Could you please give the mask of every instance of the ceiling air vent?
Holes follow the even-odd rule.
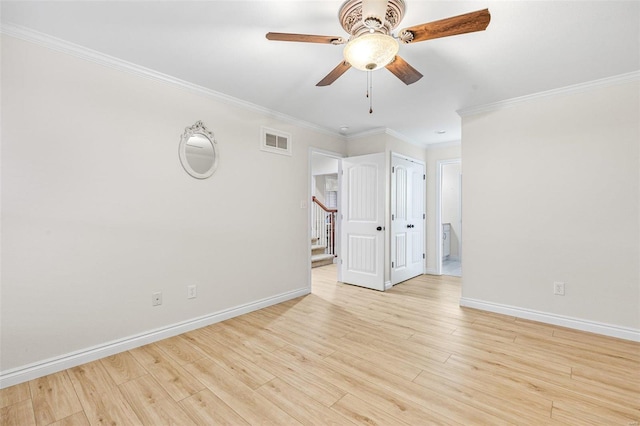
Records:
[[[261,127],[261,149],[264,151],[287,155],[291,155],[291,138],[290,134],[269,128]]]

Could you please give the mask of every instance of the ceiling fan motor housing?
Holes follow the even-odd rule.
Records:
[[[388,0],[386,14],[382,22],[375,17],[367,17],[363,20],[362,11],[362,0],[347,0],[342,5],[339,12],[339,20],[345,31],[351,35],[350,39],[356,38],[366,33],[375,32],[390,35],[392,30],[398,26],[404,15],[405,11],[405,4],[403,0]]]

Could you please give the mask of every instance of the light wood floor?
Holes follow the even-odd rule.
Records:
[[[434,424],[497,425],[502,424],[637,425],[640,420],[640,344],[458,307],[460,288],[459,278],[422,276],[399,285],[383,293],[335,283],[335,268],[331,266],[313,269],[314,287],[311,295],[0,391],[1,425],[121,425],[308,424],[425,425]]]

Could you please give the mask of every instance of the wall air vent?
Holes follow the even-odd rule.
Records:
[[[274,153],[286,155],[292,155],[291,145],[291,135],[287,133],[265,127],[261,127],[261,150]]]

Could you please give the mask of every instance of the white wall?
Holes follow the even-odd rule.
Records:
[[[339,166],[339,160],[340,159],[314,152],[311,159],[312,163],[311,165],[312,171],[313,176],[319,175],[336,174]]]
[[[591,328],[595,331],[607,331],[605,325],[613,326],[611,333],[630,338],[640,338],[640,185],[639,172],[640,84],[637,80],[536,99],[489,111],[463,116],[462,128],[464,257],[463,303],[478,302],[485,308],[499,310],[507,306],[542,314],[541,319],[561,320],[566,317],[577,319],[573,326]],[[552,290],[554,281],[566,282],[566,296],[555,296]]]
[[[104,66],[3,35],[2,40],[2,279],[0,372],[18,372],[26,366],[114,342],[262,300],[295,295],[309,290],[308,211],[299,207],[309,196],[309,146],[335,152],[345,152],[344,139],[283,121],[173,85]],[[217,172],[208,180],[195,180],[179,164],[178,145],[183,130],[201,119],[219,142],[220,162]],[[293,157],[259,151],[261,125],[291,133],[293,142]],[[161,291],[165,302],[159,307],[151,307],[151,293]],[[187,300],[186,285],[198,285],[198,298]]]

